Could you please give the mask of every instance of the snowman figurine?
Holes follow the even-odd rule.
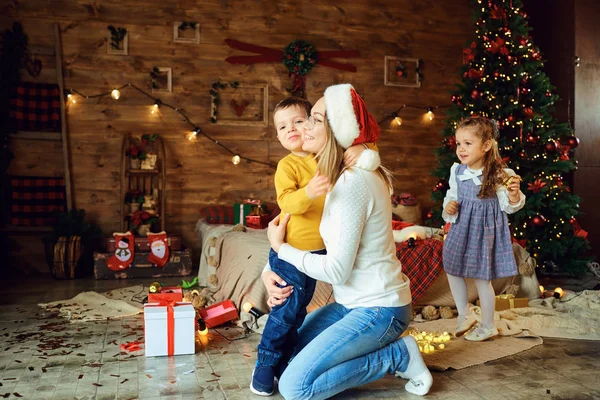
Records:
[[[118,260],[122,262],[126,262],[130,260],[131,256],[131,252],[129,249],[129,239],[125,237],[124,237],[119,240],[117,244],[117,248],[115,252],[115,255]]]

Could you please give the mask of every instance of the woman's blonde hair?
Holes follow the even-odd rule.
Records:
[[[326,135],[326,141],[324,147],[316,154],[317,164],[317,168],[321,175],[327,177],[333,188],[340,176],[347,168],[344,164],[344,149],[336,140],[326,115],[323,119]],[[384,181],[391,194],[393,191],[392,181],[393,176],[389,170],[380,165],[374,172]]]
[[[489,198],[495,196],[497,186],[503,183],[508,177],[504,170],[506,166],[502,161],[500,155],[497,141],[499,134],[498,126],[495,120],[491,120],[483,117],[470,117],[461,121],[456,128],[456,133],[461,129],[470,129],[482,140],[483,145],[490,139],[492,142],[491,148],[484,156],[483,165],[484,163],[483,172],[482,186],[478,195],[479,198]]]

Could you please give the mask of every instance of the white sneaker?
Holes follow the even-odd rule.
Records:
[[[455,332],[455,337],[459,337],[463,335],[471,329],[477,322],[475,318],[470,314],[466,317],[463,317],[459,316],[458,319],[458,323],[457,328]]]
[[[409,393],[421,396],[426,395],[429,391],[433,382],[432,376],[425,363],[422,357],[415,339],[412,336],[408,335],[401,338],[400,340],[404,341],[409,354],[409,364],[405,372],[396,371],[395,375],[408,381],[405,385],[405,390]]]
[[[479,324],[476,328],[472,330],[465,335],[465,340],[471,341],[478,342],[484,341],[495,337],[499,335],[499,331],[495,327],[489,328]]]

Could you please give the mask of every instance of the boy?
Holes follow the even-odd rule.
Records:
[[[314,155],[302,150],[304,131],[304,127],[311,110],[311,103],[302,98],[290,97],[279,102],[274,109],[274,123],[279,141],[291,153],[279,161],[275,175],[275,184],[278,204],[282,211],[291,215],[286,231],[286,242],[297,248],[318,254],[325,254],[325,247],[319,232],[319,228],[327,192],[330,185],[327,178],[318,174],[316,160]],[[273,308],[266,323],[261,341],[258,347],[258,358],[252,377],[250,388],[253,393],[264,396],[272,395],[275,376],[281,375],[291,356],[298,338],[297,330],[302,324],[307,314],[306,309],[312,298],[316,284],[315,280],[300,272],[292,265],[279,259],[277,253],[270,249],[269,266],[289,285],[293,286],[293,294],[281,305]],[[361,144],[348,149],[345,154],[346,164],[353,163],[365,149]],[[379,156],[375,153],[376,164],[373,169],[379,167]]]

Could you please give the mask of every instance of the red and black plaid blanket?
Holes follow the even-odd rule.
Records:
[[[55,210],[63,212],[66,210],[66,196],[64,179],[59,177],[41,177],[11,176],[11,225],[16,226],[46,226],[52,224],[53,220],[53,213]]]
[[[414,248],[409,248],[407,242],[396,243],[396,248],[397,256],[402,265],[402,272],[407,275],[410,280],[412,297],[413,304],[423,295],[438,276],[443,269],[442,255],[443,245],[442,241],[435,239],[425,239],[423,240],[416,240]]]
[[[22,82],[12,90],[10,102],[10,116],[15,122],[17,130],[30,131],[52,131],[57,132],[61,130],[60,113],[60,95],[59,88],[56,84],[52,84],[28,82]]]

